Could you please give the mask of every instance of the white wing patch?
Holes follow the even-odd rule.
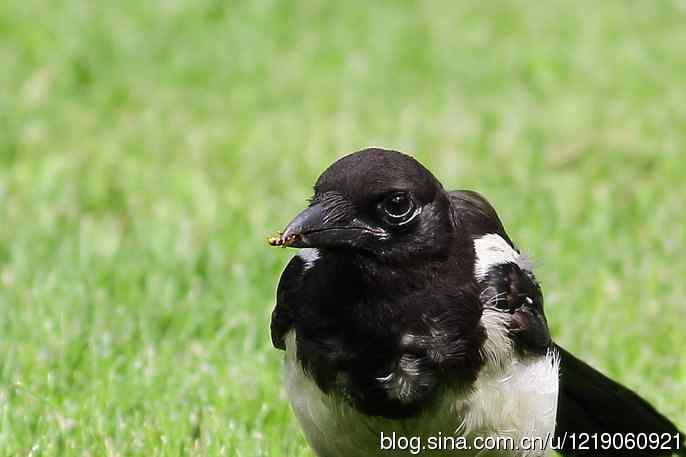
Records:
[[[476,260],[474,270],[475,277],[479,280],[485,279],[490,269],[494,266],[506,263],[515,263],[522,269],[528,271],[532,271],[532,267],[531,262],[527,256],[522,254],[511,246],[500,236],[496,234],[488,234],[474,240],[474,247],[476,256]]]
[[[510,315],[485,307],[481,318],[487,337],[481,350],[486,362],[479,375],[471,394],[463,404],[464,421],[462,426],[465,432],[489,435],[510,436],[516,439],[524,436],[535,437],[545,437],[547,433],[553,433],[555,428],[559,382],[559,355],[552,349],[545,357],[521,357],[514,350],[509,332]],[[474,240],[475,259],[474,274],[477,281],[483,281],[494,266],[513,262],[522,270],[532,272],[533,268],[530,260],[497,234],[488,234]],[[522,456],[537,455],[549,455],[538,453],[523,453]]]

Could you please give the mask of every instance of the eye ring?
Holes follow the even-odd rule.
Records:
[[[382,200],[380,207],[386,220],[390,223],[396,225],[402,225],[408,222],[414,218],[418,212],[416,204],[409,194],[402,192],[396,192],[389,195]]]

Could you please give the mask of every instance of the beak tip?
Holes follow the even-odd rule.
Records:
[[[319,203],[308,207],[299,213],[286,227],[283,231],[274,236],[268,238],[267,241],[270,246],[299,248],[308,247],[308,242],[306,234],[313,230],[321,228],[323,221],[323,208]]]
[[[294,234],[287,235],[283,234],[272,236],[267,238],[267,242],[270,246],[277,247],[284,247],[282,248],[291,247],[295,243],[298,238],[298,235]]]
[[[271,236],[267,238],[267,241],[268,245],[276,247],[281,246],[282,246],[284,241],[282,236],[280,235],[274,235],[276,236]]]

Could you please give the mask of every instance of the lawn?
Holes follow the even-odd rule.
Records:
[[[686,186],[686,5],[683,1],[423,2],[150,1],[8,0],[0,3],[0,456],[311,456],[289,409],[280,380],[281,353],[270,346],[268,324],[277,280],[292,251],[267,248],[265,237],[280,229],[303,205],[317,176],[335,158],[371,144],[412,152],[450,188],[478,189],[494,203],[512,236],[535,260],[544,288],[548,318],[555,340],[653,401],[659,409],[686,429],[686,255],[685,203]]]

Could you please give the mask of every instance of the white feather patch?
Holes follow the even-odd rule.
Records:
[[[474,246],[476,257],[474,269],[475,277],[479,280],[485,279],[490,269],[494,266],[506,263],[515,263],[522,269],[528,271],[532,271],[532,267],[531,262],[527,256],[522,254],[512,247],[500,236],[496,234],[488,234],[474,240]]]
[[[481,323],[486,331],[487,336],[481,349],[481,353],[487,363],[485,369],[501,370],[511,359],[513,355],[513,351],[512,340],[509,334],[509,320],[511,317],[509,314],[486,308],[482,312]]]
[[[480,375],[471,394],[464,404],[464,433],[497,436],[511,436],[517,444],[524,437],[530,438],[539,437],[544,438],[555,431],[559,382],[559,356],[552,350],[544,357],[532,357],[524,359],[513,357],[507,365],[500,369],[485,369]],[[523,456],[536,455],[548,455],[539,451],[531,453],[522,453]]]
[[[308,441],[318,455],[330,457],[365,457],[379,455],[409,455],[406,453],[380,452],[379,439],[382,432],[387,436],[422,437],[422,443],[429,437],[457,435],[480,436],[512,436],[516,444],[521,437],[544,437],[554,431],[557,405],[559,357],[552,351],[547,356],[523,359],[511,358],[498,368],[491,365],[481,372],[472,390],[444,391],[440,402],[424,414],[410,419],[396,420],[364,415],[356,411],[344,399],[324,394],[304,371],[297,360],[295,331],[291,331],[286,338],[285,376],[286,388],[291,405]],[[481,457],[496,455],[500,457],[525,457],[549,455],[549,452],[521,452],[503,451],[493,454],[475,450],[447,454],[465,457]]]
[[[304,248],[300,249],[297,255],[302,259],[305,265],[305,270],[312,268],[316,262],[320,258],[320,254],[317,248]]]

